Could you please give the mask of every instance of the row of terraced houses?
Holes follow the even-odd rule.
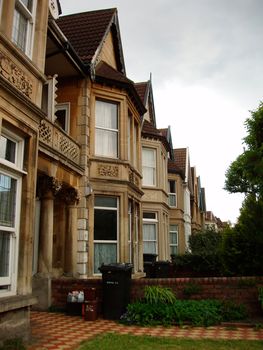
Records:
[[[158,130],[151,81],[135,83],[126,76],[117,10],[109,9],[62,16],[59,0],[0,0],[0,243],[0,340],[13,335],[27,337],[29,330],[29,311],[31,306],[36,304],[40,309],[47,309],[51,304],[51,278],[99,278],[99,268],[102,263],[129,262],[133,264],[133,278],[143,277],[143,254],[156,254],[158,260],[169,260],[172,254],[184,253],[187,249],[189,235],[205,227],[206,219],[205,192],[195,168],[190,165],[189,148],[173,149],[170,127]],[[210,214],[208,224],[214,224]]]

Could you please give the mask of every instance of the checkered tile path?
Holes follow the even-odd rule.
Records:
[[[98,334],[109,332],[114,332],[122,334],[144,335],[187,338],[185,337],[194,338],[230,339],[263,340],[263,329],[256,330],[251,327],[226,327],[220,326],[204,328],[200,327],[179,327],[175,326],[165,328],[160,326],[152,327],[145,327],[125,326],[112,321],[100,319],[93,321],[86,321],[77,316],[69,316],[59,313],[38,312],[32,311],[31,318],[32,340],[27,350],[72,350],[76,349],[81,341],[92,337]]]

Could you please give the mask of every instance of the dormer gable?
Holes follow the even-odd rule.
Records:
[[[115,8],[93,11],[92,11],[62,16],[57,20],[57,23],[77,53],[84,65],[88,66],[92,75],[94,70],[94,69],[98,63],[102,60],[124,75],[126,74],[119,26],[117,9]]]

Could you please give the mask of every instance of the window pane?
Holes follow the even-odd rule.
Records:
[[[95,136],[95,154],[97,155],[110,157],[117,158],[118,154],[117,150],[118,150],[117,146],[118,138],[118,133],[114,131],[110,131],[101,129],[96,129]]]
[[[143,218],[146,219],[156,219],[156,213],[148,212],[143,212]]]
[[[95,209],[94,218],[94,240],[117,240],[117,211],[115,210],[111,210]]]
[[[98,207],[106,207],[117,208],[117,198],[111,197],[96,196],[95,199],[95,206]]]
[[[143,245],[143,253],[146,254],[156,254],[156,242],[144,242]]]
[[[143,148],[142,155],[142,161],[143,165],[156,168],[155,167],[155,151],[156,150],[152,149]]]
[[[110,103],[101,101],[96,101],[96,108],[95,112],[96,122],[96,127],[100,127],[110,129],[118,129],[117,110],[117,105],[115,104]]]
[[[31,13],[32,11],[32,0],[20,0]]]
[[[10,254],[10,233],[7,233],[3,231],[0,231],[0,277],[7,277],[9,276],[9,272]]]
[[[117,261],[117,244],[111,243],[95,243],[94,248],[94,273],[100,273],[99,268],[102,264],[116,263]]]
[[[169,181],[169,192],[171,193],[175,193],[176,192],[175,189],[175,181]]]
[[[169,194],[169,205],[173,207],[177,206],[176,205],[176,195],[174,194]]]
[[[55,112],[56,117],[55,124],[56,124],[64,130],[66,131],[66,109],[60,109]]]
[[[177,239],[177,233],[170,233],[170,244],[176,244],[176,246],[178,242]]]
[[[171,231],[174,232],[178,232],[178,225],[170,225],[170,233]]]
[[[17,46],[22,50],[25,52],[26,48],[27,25],[27,21],[28,22],[25,16],[16,8],[14,12],[14,17],[13,28],[12,39]]]
[[[13,163],[15,163],[15,157],[16,147],[16,143],[14,142],[2,135],[0,138],[0,157],[4,159]]]
[[[142,182],[143,180],[143,185],[152,186],[154,186],[156,182],[156,159],[155,150],[153,149],[143,148],[142,153],[142,166],[143,177]]]
[[[176,255],[178,251],[178,247],[176,246],[170,246],[170,254],[172,255]]]
[[[154,224],[143,224],[143,239],[144,241],[151,240],[156,240],[156,225]]]
[[[0,175],[0,225],[10,227],[14,227],[15,217],[15,209],[16,189],[16,185],[17,181],[9,176],[1,174]]]

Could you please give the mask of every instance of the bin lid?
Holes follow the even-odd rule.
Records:
[[[101,272],[114,271],[130,271],[132,269],[133,265],[129,263],[111,263],[107,264],[103,264],[99,267],[99,271]]]

